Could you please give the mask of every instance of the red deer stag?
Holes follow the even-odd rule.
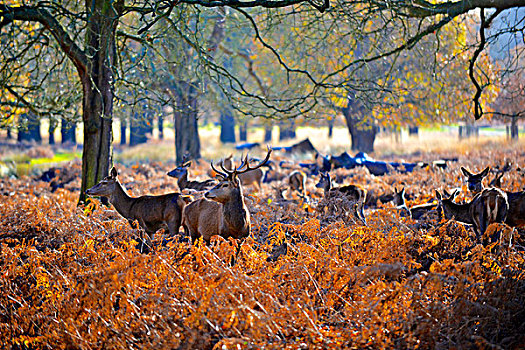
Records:
[[[339,193],[351,201],[356,202],[354,209],[354,215],[358,218],[366,225],[366,219],[364,215],[364,211],[363,207],[367,193],[366,190],[356,185],[347,185],[339,187],[333,187],[331,178],[329,173],[321,173],[320,181],[316,184],[316,188],[319,188],[323,189],[325,198],[329,195],[333,195],[335,193]]]
[[[244,159],[240,167],[231,171],[227,169],[221,164],[222,171],[217,170],[214,166],[212,161],[211,167],[221,178],[220,183],[205,193],[205,198],[197,200],[189,204],[184,208],[183,215],[183,226],[186,232],[191,238],[193,242],[200,237],[203,237],[204,241],[208,243],[213,235],[219,235],[225,238],[234,237],[232,238],[243,240],[250,234],[250,213],[244,201],[243,192],[238,175],[257,169],[265,164],[269,159],[272,150],[269,148],[266,157],[256,167],[250,167],[247,155]],[[242,241],[240,242],[237,253],[238,255]]]
[[[511,192],[505,191],[508,202],[508,211],[505,223],[512,227],[521,227],[525,226],[525,191],[521,191],[517,192]],[[478,193],[474,191],[480,188],[483,189],[482,181],[483,177],[480,174],[487,172],[489,168],[485,169],[482,173],[478,174],[472,174],[468,171],[466,169],[462,168],[464,175],[467,176],[467,181],[469,189],[472,193]]]
[[[137,197],[130,197],[119,181],[117,175],[117,171],[114,166],[110,171],[110,175],[106,177],[95,186],[86,190],[86,194],[93,196],[98,196],[107,197],[110,203],[114,206],[118,213],[126,219],[131,224],[136,220],[141,228],[145,230],[151,240],[154,233],[162,228],[167,228],[171,236],[179,232],[182,218],[182,211],[186,204],[187,197],[183,196],[179,193],[172,193],[155,196],[148,195]]]

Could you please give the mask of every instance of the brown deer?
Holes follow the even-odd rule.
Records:
[[[394,197],[392,201],[397,208],[401,210],[401,215],[408,216],[415,220],[422,220],[427,219],[431,216],[437,215],[438,205],[433,203],[429,203],[413,206],[408,208],[405,201],[405,188],[403,187],[399,192],[396,187],[394,190]]]
[[[513,192],[504,191],[506,195],[508,202],[508,211],[505,223],[512,227],[520,227],[525,226],[525,191]],[[478,174],[472,174],[462,167],[463,174],[468,177],[467,178],[468,187],[471,192],[476,193],[478,192],[473,192],[479,189],[479,188],[483,189],[482,181],[484,176],[480,176],[483,172],[488,172],[488,166],[482,173]]]
[[[299,196],[303,199],[307,197],[306,192],[306,179],[307,177],[305,173],[301,171],[297,170],[295,170],[289,174],[288,179],[290,189],[299,193]]]
[[[472,225],[478,242],[480,242],[483,235],[490,224],[496,222],[502,223],[505,221],[509,208],[505,192],[495,188],[486,188],[474,197],[471,202],[463,204],[457,204],[453,202],[454,198],[459,194],[459,190],[454,191],[448,198],[442,198],[441,194],[437,191],[436,192],[440,207],[443,209],[443,213],[446,219],[454,219],[466,224]],[[500,237],[492,237],[492,242],[496,241]]]
[[[467,176],[468,180],[468,184],[469,192],[470,190],[473,194],[477,194],[481,192],[483,188],[482,181],[488,174],[490,169],[490,167],[485,168],[483,171],[477,174],[474,174],[469,171],[463,167],[461,167],[461,170],[465,176]]]
[[[117,171],[114,166],[110,171],[110,175],[106,177],[96,185],[86,190],[86,194],[93,196],[98,196],[107,197],[110,203],[114,206],[118,213],[126,219],[131,224],[136,220],[141,228],[146,232],[151,240],[154,233],[160,229],[166,227],[171,235],[178,233],[181,222],[183,209],[189,197],[183,196],[179,193],[172,193],[155,196],[148,195],[137,197],[130,197],[119,181],[117,175]]]
[[[191,160],[187,162],[184,156],[182,164],[167,173],[168,176],[172,177],[177,178],[177,182],[178,186],[181,191],[185,189],[191,189],[199,191],[206,190],[216,185],[218,183],[214,179],[210,179],[203,181],[188,180],[189,172],[189,168],[191,165]]]
[[[238,173],[238,177],[240,180],[242,185],[245,186],[254,185],[257,191],[259,191],[261,187],[261,184],[264,174],[263,170],[258,167],[256,167],[251,170],[242,173]],[[225,167],[225,170],[232,171],[233,169],[233,165],[232,161],[233,155],[231,155],[224,159],[221,163],[221,167]],[[246,155],[245,159],[248,159],[248,155]]]
[[[208,243],[213,235],[219,235],[225,238],[231,237],[242,240],[250,234],[250,213],[245,203],[241,184],[238,176],[247,172],[252,171],[264,165],[269,159],[272,151],[270,147],[266,156],[256,167],[250,167],[247,155],[239,168],[231,171],[227,169],[220,163],[222,171],[217,170],[211,161],[211,167],[221,178],[220,182],[214,187],[205,193],[205,198],[197,200],[189,204],[184,208],[183,215],[183,226],[186,232],[191,238],[193,242],[200,237],[203,237],[204,241]]]
[[[366,190],[356,185],[348,185],[337,187],[333,187],[331,178],[329,173],[321,173],[320,181],[316,184],[316,188],[320,188],[323,189],[325,198],[330,194],[339,193],[346,197],[348,200],[356,202],[354,209],[354,215],[358,218],[366,225],[366,219],[364,215],[364,210],[363,208],[367,192]]]

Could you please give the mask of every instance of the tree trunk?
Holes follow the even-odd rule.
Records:
[[[62,118],[61,123],[61,130],[62,144],[68,143],[74,145],[76,144],[76,124],[75,122],[67,121],[66,119]]]
[[[279,140],[281,141],[289,139],[292,139],[296,137],[295,124],[295,120],[285,122],[281,122],[279,126]]]
[[[519,130],[516,117],[514,117],[511,119],[511,123],[510,130],[511,140],[517,141],[519,138]]]
[[[197,90],[192,84],[184,82],[179,82],[178,86],[174,88],[173,95],[175,101],[174,105],[175,135],[176,161],[178,165],[181,162],[185,153],[189,153],[191,159],[198,159],[201,157],[200,152],[200,140],[198,132],[198,95]]]
[[[273,126],[271,125],[266,125],[264,131],[265,131],[264,136],[264,142],[272,142],[272,134]]]
[[[123,7],[123,1],[118,0],[111,4],[106,0],[94,0],[87,7],[89,21],[86,30],[85,43],[86,53],[89,58],[85,71],[79,70],[79,73],[83,88],[83,105],[82,114],[84,126],[84,139],[82,159],[82,173],[81,190],[78,203],[83,203],[86,198],[85,191],[108,175],[111,158],[112,128],[112,117],[114,90],[113,68],[115,61],[116,53],[115,36],[119,17]]]
[[[127,122],[125,118],[121,118],[120,125],[120,145],[126,145],[127,143],[126,133],[127,131]]]
[[[159,114],[158,117],[158,133],[159,140],[163,140],[164,138],[164,134],[163,130],[164,124],[163,126],[164,118],[162,114]]]
[[[141,116],[136,114],[130,121],[130,129],[129,146],[135,146],[141,144],[146,143],[148,139],[147,136],[148,133],[151,134],[153,129],[152,126],[152,122],[151,117],[148,117],[145,113]]]
[[[220,115],[220,124],[221,128],[220,131],[220,141],[223,143],[236,143],[235,128],[235,120],[232,115],[229,111],[223,111]]]
[[[417,136],[419,131],[419,127],[415,126],[412,126],[408,128],[409,135],[413,136]]]
[[[42,140],[40,128],[41,126],[40,119],[30,114],[25,114],[20,116],[20,119],[18,132],[17,139],[19,142],[26,141],[32,142],[41,143]]]
[[[48,131],[49,137],[48,141],[49,145],[55,145],[55,135],[54,135],[57,125],[57,123],[55,119],[54,118],[50,118],[49,121],[49,127]]]
[[[372,121],[365,121],[365,115],[364,117],[365,107],[351,108],[352,104],[351,102],[348,106],[342,109],[343,114],[351,137],[351,149],[354,151],[365,152],[370,153],[374,151],[374,143],[378,128],[374,125]]]
[[[333,131],[335,119],[331,117],[329,117],[328,122],[328,137],[330,140],[333,136]]]
[[[247,142],[247,122],[245,121],[239,124],[239,141]]]

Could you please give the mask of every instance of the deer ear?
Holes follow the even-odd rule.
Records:
[[[440,193],[436,190],[435,189],[435,193],[438,200],[439,201],[441,202],[442,201],[442,197]]]
[[[444,195],[447,197],[451,197],[451,193],[450,195],[447,190],[443,190]]]
[[[459,188],[458,190],[457,188],[452,194],[450,198],[453,199],[455,199],[460,192]]]
[[[118,173],[115,167],[112,167],[111,172],[110,170],[110,175],[112,178],[116,178],[118,174]]]
[[[487,168],[483,170],[483,171],[480,175],[483,177],[485,177],[488,173],[490,169],[490,167],[487,167]]]
[[[461,167],[461,170],[465,176],[469,177],[473,175],[468,171],[468,170],[463,167]]]
[[[181,166],[185,167],[190,167],[192,162],[191,160],[189,161],[188,161]]]

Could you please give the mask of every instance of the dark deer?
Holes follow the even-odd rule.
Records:
[[[221,179],[217,185],[205,193],[205,198],[200,199],[191,203],[184,208],[183,217],[183,226],[185,230],[190,236],[193,242],[200,237],[203,237],[204,241],[208,243],[213,235],[219,235],[225,238],[231,237],[241,240],[241,244],[239,244],[238,252],[243,241],[250,233],[250,214],[244,200],[243,191],[238,175],[257,169],[264,165],[269,159],[272,150],[269,148],[266,157],[256,167],[250,167],[247,155],[244,159],[240,167],[231,171],[225,168],[221,162],[221,171],[217,170],[211,161],[211,167],[218,175]]]
[[[459,192],[459,190],[454,191],[448,198],[443,199],[438,191],[435,192],[446,219],[453,219],[473,226],[474,231],[478,242],[480,242],[483,235],[490,224],[496,222],[503,223],[507,216],[509,206],[505,192],[495,188],[488,188],[483,190],[473,198],[471,202],[463,204],[456,204],[453,201]],[[500,237],[492,237],[492,241],[496,241]]]
[[[506,195],[508,202],[508,211],[505,223],[512,227],[520,227],[525,226],[525,191],[513,192],[504,191]],[[482,173],[478,174],[472,174],[466,170],[467,169],[462,168],[463,173],[467,176],[467,181],[469,189],[472,193],[478,193],[473,191],[480,188],[483,189],[482,181],[483,177],[481,174],[487,172],[489,168],[485,169]]]
[[[89,195],[107,197],[110,203],[114,206],[118,213],[126,219],[131,224],[136,220],[141,228],[148,234],[150,239],[156,231],[162,228],[167,228],[170,235],[178,234],[182,216],[182,211],[188,198],[178,193],[172,193],[156,196],[148,195],[137,197],[130,197],[119,181],[117,175],[117,170],[113,167],[110,172],[110,175],[106,177],[96,185],[85,192]]]
[[[354,209],[354,213],[356,217],[360,219],[366,225],[366,219],[364,215],[364,210],[363,208],[367,192],[366,190],[356,185],[348,185],[337,187],[333,187],[331,178],[329,173],[321,173],[320,181],[316,184],[316,188],[320,188],[323,189],[325,198],[329,194],[337,193],[338,192],[345,196],[348,200],[356,202]]]
[[[191,160],[187,161],[185,156],[183,159],[182,164],[166,174],[171,177],[177,178],[177,182],[178,186],[181,191],[185,189],[191,189],[199,191],[206,190],[216,185],[217,181],[210,179],[203,181],[188,180],[189,172],[189,168],[191,165]]]

